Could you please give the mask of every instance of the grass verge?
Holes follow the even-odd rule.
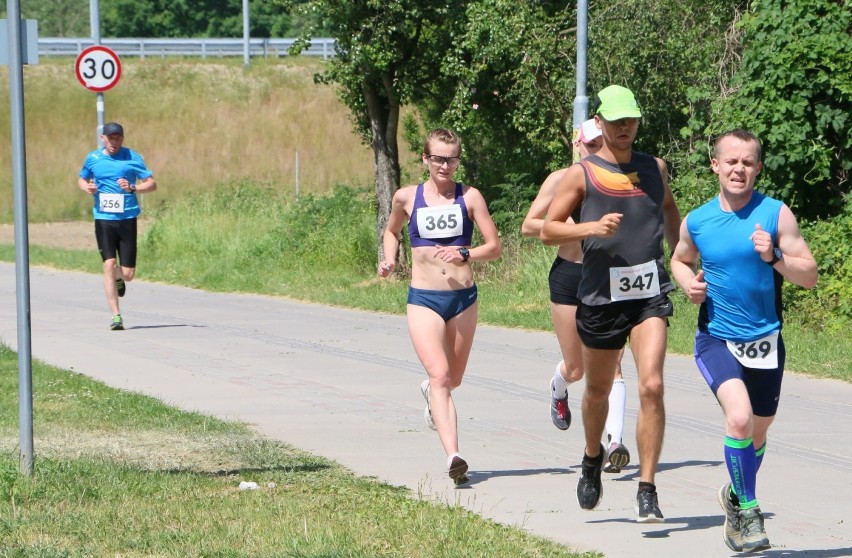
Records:
[[[339,186],[327,195],[306,195],[295,201],[276,191],[245,182],[217,185],[195,196],[183,198],[154,213],[154,218],[139,246],[138,278],[178,284],[211,291],[268,294],[351,308],[399,314],[404,313],[408,281],[404,271],[385,281],[378,278],[375,271],[376,247],[373,196],[369,191]],[[474,264],[480,295],[480,323],[551,332],[547,278],[554,251],[536,241],[505,236],[503,256],[499,261]],[[788,318],[783,331],[788,352],[787,370],[819,377],[852,381],[852,342],[845,332],[815,331]],[[669,352],[691,356],[698,310],[678,291],[670,295],[676,309],[669,328]],[[96,252],[67,251],[33,247],[30,256],[32,264],[99,273],[102,266]],[[14,261],[13,246],[0,246],[0,259]]]
[[[453,503],[432,503],[413,497],[408,490],[357,477],[333,462],[319,458],[254,433],[248,426],[177,410],[148,397],[110,388],[81,375],[34,362],[33,371],[37,460],[34,477],[19,475],[17,459],[17,356],[8,348],[0,345],[0,557],[89,557],[93,556],[244,557],[368,557],[379,556],[436,557],[578,557],[563,546],[484,519]],[[239,481],[256,481],[259,489],[240,491]]]

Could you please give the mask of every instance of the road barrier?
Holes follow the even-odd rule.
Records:
[[[244,55],[245,40],[233,38],[176,38],[172,39],[152,38],[106,38],[99,43],[108,47],[121,56],[137,56],[143,59],[147,56],[163,57],[167,56],[208,57],[235,57]],[[76,56],[84,49],[95,44],[91,38],[38,38],[39,56]],[[249,56],[254,57],[280,57],[289,55],[289,49],[297,40],[290,38],[250,38],[249,43]],[[325,38],[316,38],[300,54],[304,56],[319,56],[326,59],[334,56],[335,39]]]

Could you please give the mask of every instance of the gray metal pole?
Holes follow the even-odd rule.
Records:
[[[90,0],[90,24],[91,34],[94,44],[98,45],[101,44],[100,22],[99,9],[99,0]],[[96,140],[100,148],[104,147],[101,137],[103,126],[105,122],[105,102],[103,92],[96,92],[96,101],[97,119],[98,123]]]
[[[249,0],[243,0],[242,4],[243,8],[243,25],[244,47],[244,66],[246,67],[250,66],[250,37],[249,14]]]
[[[576,142],[580,125],[587,118],[589,101],[586,91],[587,81],[588,22],[588,0],[577,0],[577,51],[576,74],[576,92],[573,107],[573,140]],[[575,148],[574,153],[574,161],[579,160],[579,153]]]
[[[17,322],[17,329],[19,384],[19,400],[20,472],[27,476],[32,476],[34,468],[33,425],[32,368],[28,231],[25,132],[20,5],[19,0],[7,0],[7,6],[11,123],[12,168],[14,200]]]

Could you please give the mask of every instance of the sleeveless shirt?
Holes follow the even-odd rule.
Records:
[[[612,163],[592,154],[578,163],[584,169],[586,190],[580,209],[580,222],[595,222],[608,213],[622,213],[623,217],[616,234],[610,237],[589,237],[583,241],[583,272],[578,294],[582,303],[588,306],[598,306],[612,303],[610,287],[610,275],[616,267],[630,267],[655,261],[660,293],[664,294],[674,289],[664,265],[663,238],[663,204],[665,189],[656,159],[649,155],[634,151],[630,162],[625,164]]]
[[[691,212],[687,217],[687,228],[693,242],[699,251],[707,285],[707,298],[700,306],[698,328],[719,339],[737,342],[751,342],[781,329],[781,285],[783,278],[755,252],[751,237],[757,224],[772,236],[773,245],[777,245],[778,218],[783,203],[755,191],[747,204],[738,211],[726,211],[722,209],[718,196]]]
[[[424,197],[424,186],[421,182],[416,188],[414,203],[408,226],[411,247],[433,246],[437,244],[447,246],[470,246],[472,242],[473,222],[470,218],[463,195],[463,187],[461,183],[456,183],[455,190],[455,198],[452,205],[460,205],[462,232],[459,236],[436,237],[446,225],[440,218],[435,220],[427,219],[424,226],[434,229],[432,233],[421,231],[418,222],[418,212],[425,208],[437,208],[443,206],[428,206]],[[429,234],[429,238],[424,238],[421,234]]]

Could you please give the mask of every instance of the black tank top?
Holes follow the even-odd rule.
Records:
[[[660,293],[666,293],[674,289],[664,265],[664,254],[662,244],[664,233],[662,208],[665,190],[659,168],[654,157],[638,152],[633,152],[631,161],[626,164],[611,163],[596,155],[591,155],[580,162],[585,174],[586,191],[580,210],[580,222],[596,221],[608,213],[623,213],[618,231],[614,236],[606,238],[592,237],[583,240],[583,274],[578,293],[582,304],[596,306],[611,303],[610,276],[613,267],[630,267],[655,261],[658,276]]]

